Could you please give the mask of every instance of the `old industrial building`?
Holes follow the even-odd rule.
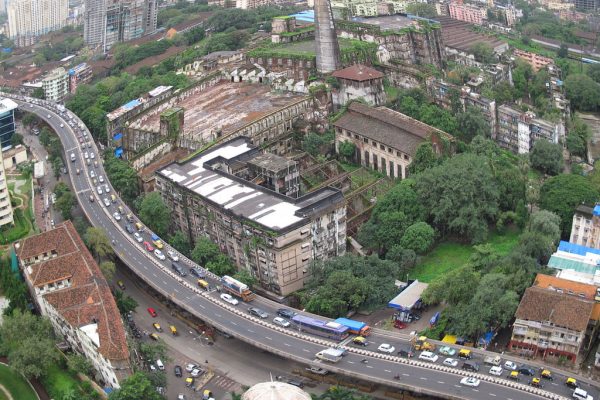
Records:
[[[278,297],[284,297],[302,288],[309,275],[309,265],[311,261],[344,255],[346,245],[346,209],[342,193],[336,189],[326,187],[304,195],[298,193],[298,169],[295,163],[276,155],[263,153],[246,137],[237,137],[214,147],[184,162],[171,164],[156,173],[156,187],[172,212],[174,226],[187,234],[193,242],[199,237],[206,236],[219,245],[222,252],[230,257],[240,269],[246,269],[257,278],[264,291]]]
[[[407,175],[409,166],[413,159],[420,143],[430,140],[437,145],[442,138],[450,139],[450,135],[442,131],[403,114],[384,107],[370,107],[358,102],[352,102],[348,107],[347,112],[334,122],[335,132],[336,150],[342,142],[349,141],[355,145],[354,161],[359,164],[376,170],[392,178],[404,179]]]
[[[360,64],[356,64],[349,67],[339,70],[333,72],[332,76],[336,78],[338,82],[338,87],[332,94],[334,106],[339,107],[345,105],[349,100],[362,99],[372,106],[384,105],[386,97],[383,82],[384,74],[372,68]]]
[[[131,369],[124,325],[111,291],[96,262],[69,220],[49,231],[24,239],[18,247],[17,254],[25,280],[41,314],[49,318],[58,337],[63,338],[72,350],[84,355],[92,364],[103,384],[108,387],[118,388],[121,382],[131,374]]]

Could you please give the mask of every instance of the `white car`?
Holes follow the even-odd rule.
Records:
[[[438,360],[439,356],[431,352],[427,351],[423,351],[419,356],[418,358],[421,360],[423,360],[435,363]]]
[[[232,296],[228,294],[224,293],[223,292],[220,296],[220,298],[226,302],[232,304],[232,305],[236,305],[240,302]]]
[[[98,185],[97,190],[98,195],[102,195],[103,194],[103,190],[102,186],[99,186]]]
[[[154,250],[154,254],[158,259],[163,260],[167,259],[166,258],[164,254],[163,254],[161,250],[157,249]]]
[[[63,128],[64,126],[63,122],[62,124],[61,122],[60,127]]]
[[[87,159],[89,158],[89,156],[88,152],[84,152],[84,158]]]
[[[110,192],[110,188],[108,184],[105,184],[105,192],[108,193]]]
[[[503,372],[503,371],[502,367],[498,366],[494,366],[490,368],[489,373],[489,374],[497,376],[501,376]]]
[[[168,256],[171,260],[176,262],[179,261],[179,258],[176,253],[172,250],[167,250],[167,254]]]
[[[90,158],[93,159],[95,159],[95,155],[92,151],[90,154]]]
[[[103,200],[104,205],[107,207],[108,207],[112,204],[111,203],[109,199],[105,197]]]
[[[91,170],[89,174],[90,176],[90,178],[95,178],[96,176],[95,172],[92,170]]]
[[[116,221],[120,221],[121,220],[121,216],[118,212],[114,212],[116,213],[113,213],[113,216]]]
[[[134,235],[135,240],[140,243],[143,242],[143,238],[142,237],[138,232],[134,232],[133,237]]]
[[[394,352],[395,351],[395,347],[389,344],[385,343],[383,343],[378,347],[378,351],[385,353],[389,353],[390,354]]]
[[[471,387],[478,387],[480,383],[480,380],[476,378],[472,377],[466,377],[462,379],[461,378],[460,384]]]
[[[286,328],[290,326],[290,322],[285,319],[281,317],[276,317],[273,319],[273,323],[275,323],[275,324],[283,327]]]
[[[444,365],[452,367],[457,367],[458,365],[458,360],[451,358],[446,358],[443,362]]]
[[[188,363],[186,366],[186,371],[188,372],[192,372],[195,368],[196,370],[197,365],[192,363]]]
[[[190,375],[193,377],[198,377],[202,371],[201,369],[195,368],[191,371]]]
[[[513,371],[517,369],[517,364],[511,361],[506,361],[504,364],[504,369],[506,369],[510,371]]]
[[[572,397],[575,399],[586,400],[593,400],[593,398],[590,394],[589,396],[586,391],[580,388],[576,388],[573,393]]]
[[[98,178],[100,183],[104,183],[105,180],[103,176],[100,175]]]

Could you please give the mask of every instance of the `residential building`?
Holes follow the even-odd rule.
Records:
[[[68,15],[68,0],[10,0],[7,5],[8,23],[8,35],[15,43],[18,47],[29,46],[35,43],[38,37],[52,31],[60,29],[65,26]]]
[[[13,136],[15,132],[15,122],[14,113],[18,106],[17,103],[10,99],[6,98],[0,98],[0,148],[5,150],[12,147],[11,141]]]
[[[42,87],[44,91],[45,99],[48,100],[58,102],[62,102],[66,96],[69,92],[69,76],[64,68],[60,67],[49,72],[49,73],[42,81]]]
[[[58,337],[63,339],[72,350],[85,356],[90,362],[101,378],[102,384],[107,387],[119,388],[121,382],[132,373],[130,364],[124,324],[110,289],[96,262],[75,229],[70,220],[57,225],[54,229],[23,239],[17,249],[17,255],[25,280],[40,313],[49,318]]]
[[[494,138],[500,146],[519,154],[524,154],[529,152],[537,139],[544,139],[556,144],[565,136],[565,128],[562,122],[553,123],[535,117],[535,114],[531,112],[523,112],[515,109],[507,105],[501,105],[498,109],[498,115],[497,119],[498,123],[496,134]]]
[[[571,233],[569,241],[575,244],[596,249],[600,249],[600,205],[595,205],[593,208],[585,205],[579,205],[575,210],[573,217]]]
[[[183,162],[170,164],[157,172],[155,186],[172,213],[172,221],[176,229],[181,230],[194,242],[201,237],[208,237],[242,270],[246,270],[258,280],[260,290],[275,297],[281,298],[303,288],[305,282],[310,276],[310,263],[315,260],[323,260],[345,254],[346,246],[346,208],[342,193],[336,189],[325,187],[307,194],[298,194],[298,171],[294,163],[277,156],[264,153],[258,148],[251,145],[251,138],[240,136],[224,142]],[[284,195],[289,192],[293,197]]]
[[[487,19],[487,13],[485,7],[479,7],[474,5],[468,4],[463,4],[461,0],[460,2],[452,2],[448,5],[449,9],[449,14],[451,18],[462,21],[470,23],[477,25],[482,25]]]
[[[597,11],[600,7],[600,1],[598,0],[574,0],[575,7],[577,10],[589,12],[592,11]]]
[[[12,169],[23,163],[27,161],[27,149],[24,145],[19,144],[2,152],[2,157],[4,164],[4,168],[8,170]]]
[[[511,338],[508,346],[509,350],[535,357],[539,356],[543,358],[552,357],[557,358],[564,357],[571,362],[575,363],[584,343],[589,322],[592,316],[595,302],[577,294],[570,294],[551,288],[535,286],[526,289],[515,314]]]
[[[337,79],[339,87],[334,90],[332,94],[334,107],[340,107],[344,105],[349,101],[357,99],[362,99],[371,105],[376,106],[383,105],[386,99],[383,81],[384,74],[372,68],[360,64],[356,64],[349,67],[332,72],[332,76]]]
[[[567,276],[573,276],[569,279],[586,283],[595,284],[600,281],[600,250],[565,241],[560,241],[557,251],[551,256],[548,262],[548,267],[559,271],[556,275]]]
[[[110,2],[106,0],[85,0],[84,29],[84,42],[91,46],[99,46],[106,52],[116,43],[132,40],[155,32],[157,25],[157,0],[116,0]]]
[[[7,177],[6,176],[3,159],[4,158],[0,157],[0,228],[14,223],[14,219],[10,196],[8,189]],[[2,155],[2,150],[0,147],[0,155]]]
[[[91,66],[86,63],[82,63],[69,70],[69,89],[70,93],[75,93],[79,85],[85,84],[91,82],[93,74]]]
[[[518,49],[514,49],[513,52],[514,55],[527,62],[533,69],[536,72],[547,67],[550,64],[554,64],[554,60],[551,58],[539,55],[538,54]]]
[[[384,107],[370,107],[358,102],[353,102],[348,107],[347,111],[333,123],[335,130],[336,149],[339,149],[340,144],[347,141],[353,143],[356,149],[353,162],[378,171],[392,178],[405,179],[408,174],[408,168],[414,157],[419,144],[429,140],[438,145],[441,139],[451,139],[451,136],[444,132],[403,114]]]

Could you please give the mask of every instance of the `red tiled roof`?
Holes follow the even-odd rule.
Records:
[[[67,288],[59,289],[43,295],[44,299],[72,326],[79,328],[96,322],[100,344],[99,351],[105,358],[112,360],[127,361],[129,356],[123,323],[109,287],[98,266],[69,220],[49,231],[23,240],[18,253],[19,258],[28,258],[45,252],[56,251],[57,256],[48,260],[24,267],[26,279],[34,286],[41,286],[50,282],[70,278],[71,285]]]
[[[361,64],[356,64],[349,67],[339,70],[333,72],[332,76],[343,79],[358,81],[362,81],[382,78],[384,74],[374,69]]]

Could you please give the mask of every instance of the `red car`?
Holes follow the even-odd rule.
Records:
[[[152,317],[157,317],[157,314],[155,310],[154,309],[150,307],[151,308],[147,308],[147,310]]]
[[[147,251],[151,252],[154,251],[154,247],[147,241],[143,241],[145,242],[143,244]]]

